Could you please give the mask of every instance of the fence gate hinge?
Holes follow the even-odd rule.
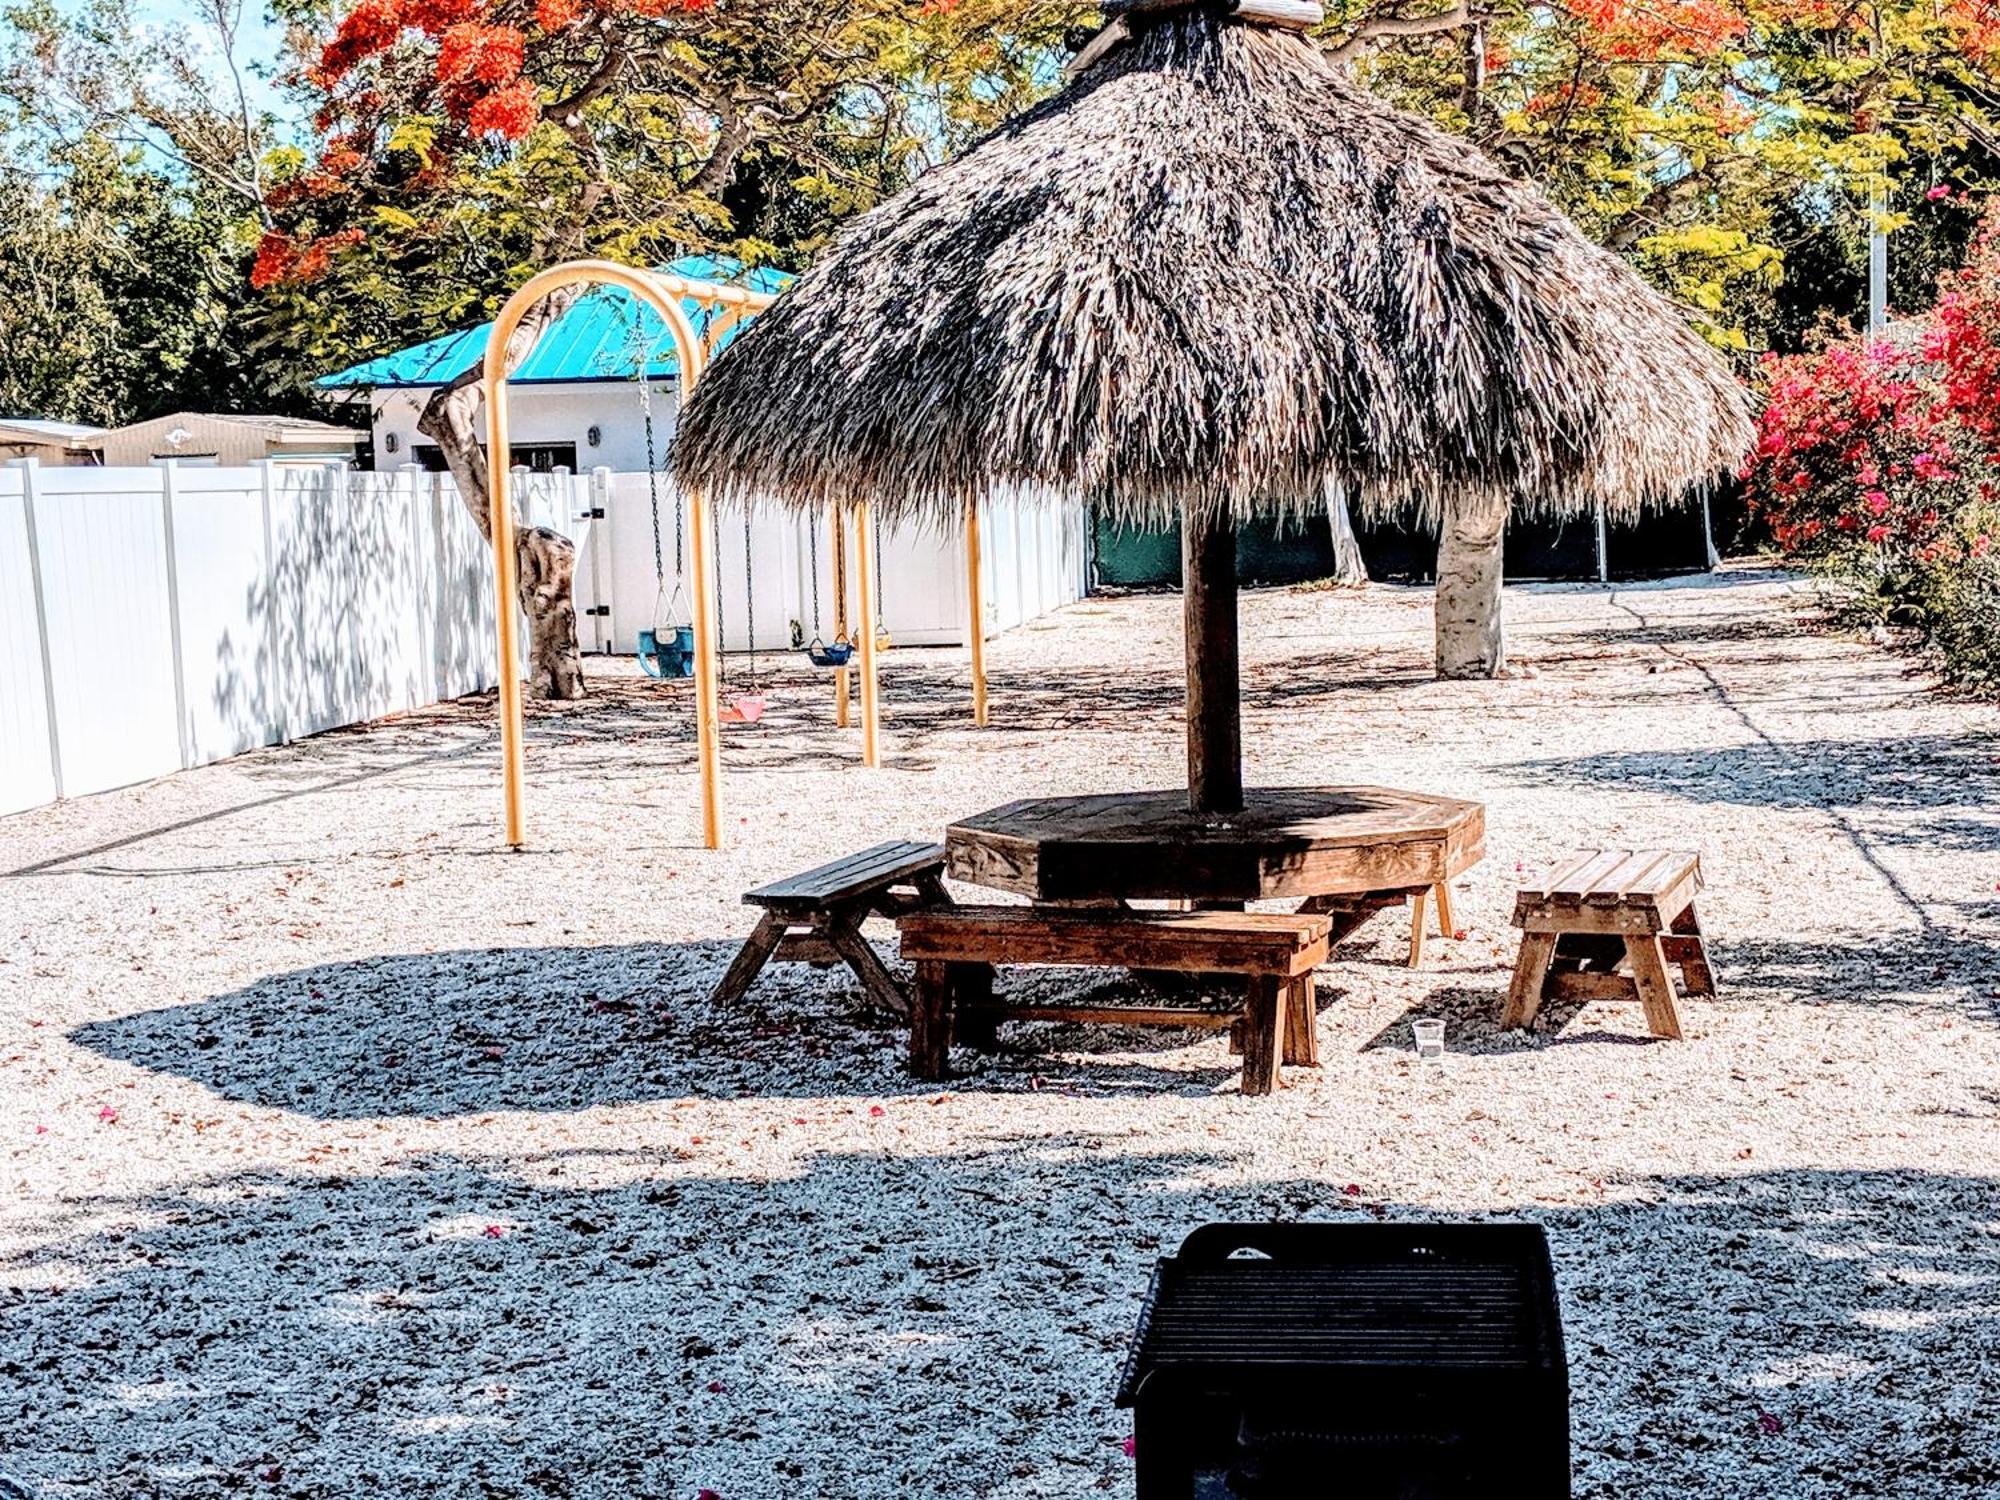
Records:
[[[588,607],[585,611],[586,616],[607,617],[611,614],[611,607],[607,605]]]
[[[587,520],[602,519],[607,515],[604,507],[595,507],[578,512],[573,516],[573,520]]]

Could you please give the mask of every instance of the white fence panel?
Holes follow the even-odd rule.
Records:
[[[180,768],[183,763],[169,594],[163,475],[158,469],[53,468],[33,471],[28,485],[37,542],[64,795],[79,795],[145,780]]]
[[[598,536],[579,550],[593,556],[588,586],[579,567],[578,602],[611,606],[600,635],[581,633],[619,652],[634,650],[639,631],[690,618],[686,569],[691,566],[685,512],[673,485],[640,472],[604,476],[604,518]],[[1083,507],[1011,499],[988,504],[983,539],[989,631],[1005,629],[1082,597],[1086,588]],[[831,522],[825,510],[810,517],[759,505],[753,508],[750,535],[757,650],[785,650],[795,623],[806,638],[832,638],[836,619]],[[911,524],[880,528],[879,596],[883,624],[897,643],[910,646],[964,643],[966,603],[962,528]],[[721,620],[726,651],[744,651],[748,595],[744,555],[744,510],[737,506],[719,506],[713,538],[720,557]],[[858,620],[859,582],[851,533],[848,548],[847,619]],[[655,572],[654,494],[658,500],[659,574]],[[812,588],[817,563],[818,611]],[[677,539],[683,563],[675,568]]]
[[[43,642],[36,599],[36,580],[30,541],[23,473],[18,469],[0,468],[0,815],[38,805],[59,795],[47,707],[48,683],[43,664]]]
[[[490,550],[448,478],[411,469],[385,475],[267,463],[244,468],[41,469],[29,463],[0,467],[0,813],[138,781],[274,743],[492,687],[496,667]],[[519,476],[522,522],[551,526],[577,542],[579,634],[585,645],[630,651],[658,614],[651,481],[645,473]],[[723,645],[744,652],[753,601],[758,652],[787,651],[794,635],[833,637],[836,614],[830,517],[752,506],[720,508],[714,521]],[[984,525],[989,630],[1007,628],[1084,594],[1083,510],[1013,499],[988,505]],[[966,636],[963,530],[912,525],[881,529],[880,618],[898,646],[961,644]],[[661,479],[659,544],[669,602],[676,588],[674,532],[686,524],[675,490]],[[858,632],[861,581],[850,541],[846,617]],[[686,591],[671,613],[686,619]]]
[[[431,527],[433,601],[428,613],[435,698],[444,700],[491,688],[497,680],[497,635],[491,551],[449,479],[438,476],[429,485],[428,516]]]
[[[172,511],[179,645],[189,764],[205,764],[279,739],[281,726],[275,644],[265,583],[270,555],[262,477],[256,470],[175,467]]]

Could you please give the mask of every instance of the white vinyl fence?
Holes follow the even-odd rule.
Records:
[[[0,814],[136,782],[272,744],[481,690],[495,680],[490,565],[486,548],[448,478],[419,472],[357,473],[338,466],[45,468],[20,460],[0,467]],[[577,540],[579,625],[585,649],[628,651],[657,614],[649,478],[600,470],[585,476],[519,474],[522,516]],[[812,532],[807,521],[760,507],[751,517],[748,579],[741,509],[717,515],[725,649],[744,650],[746,604],[754,603],[758,650],[787,648],[794,620],[812,635]],[[989,634],[1083,596],[1088,568],[1082,508],[996,502],[982,514]],[[883,623],[900,644],[957,644],[965,639],[965,570],[960,536],[909,529],[883,539]],[[821,519],[816,534],[823,634],[832,634],[831,540]],[[660,484],[666,595],[674,590],[674,495]]]

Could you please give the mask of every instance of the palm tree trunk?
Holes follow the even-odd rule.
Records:
[[[1497,678],[1506,664],[1502,609],[1503,546],[1507,507],[1490,505],[1462,514],[1448,514],[1441,530],[1435,596],[1437,674],[1441,679]]]

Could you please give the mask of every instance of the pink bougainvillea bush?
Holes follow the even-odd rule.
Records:
[[[1873,339],[1845,339],[1810,354],[1766,360],[1766,395],[1759,444],[1744,473],[1750,500],[1784,555],[1828,580],[1843,611],[1854,617],[1911,627],[1935,651],[1946,678],[1958,686],[2000,695],[2000,217],[1991,215],[1964,268],[1948,279],[1936,310]]]

